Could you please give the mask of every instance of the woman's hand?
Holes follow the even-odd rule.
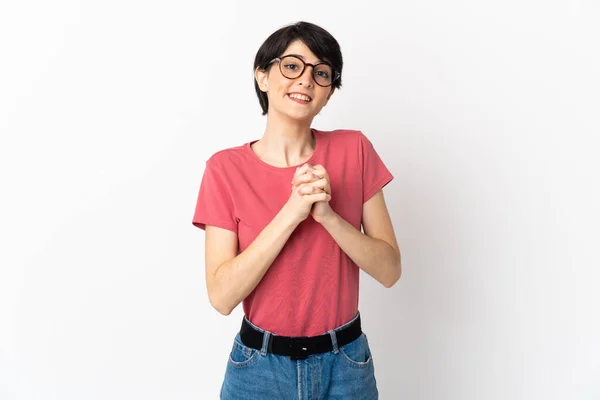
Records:
[[[313,193],[326,193],[331,195],[331,188],[327,172],[321,164],[313,166],[307,163],[298,168],[292,180],[292,191],[294,191],[297,186],[304,184],[309,184],[313,189]],[[330,196],[325,200],[316,201],[312,206],[310,214],[316,222],[320,223],[335,212],[330,207],[329,201],[332,197]]]
[[[328,202],[331,198],[328,192],[322,189],[324,186],[323,182],[319,181],[310,181],[306,179],[297,180],[296,178],[308,170],[306,165],[305,165],[297,169],[292,182],[296,182],[292,187],[290,197],[285,205],[286,209],[291,215],[294,221],[299,223],[306,219],[312,212],[312,208],[316,202],[324,202],[328,204]],[[309,176],[315,178],[311,175],[306,175]]]

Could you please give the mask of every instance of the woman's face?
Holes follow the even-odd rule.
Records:
[[[261,90],[267,94],[269,102],[268,114],[275,112],[285,115],[294,120],[312,120],[327,103],[334,91],[333,86],[323,87],[316,84],[312,74],[314,68],[307,65],[301,76],[293,79],[286,78],[280,71],[279,62],[275,60],[267,73],[257,69],[256,78]],[[307,63],[316,64],[320,61],[303,42],[296,40],[290,44],[280,57],[293,54],[297,56]],[[287,67],[282,65],[282,69]]]

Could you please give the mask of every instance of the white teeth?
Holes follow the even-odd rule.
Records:
[[[289,94],[290,97],[293,98],[309,102],[310,101],[311,101],[310,97],[300,94],[292,93],[294,94]]]

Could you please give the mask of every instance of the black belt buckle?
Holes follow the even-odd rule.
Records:
[[[292,337],[290,344],[291,348],[291,352],[290,359],[293,360],[302,360],[307,359],[308,355],[308,337],[304,336],[305,337]]]

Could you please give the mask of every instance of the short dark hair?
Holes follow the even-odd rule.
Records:
[[[301,21],[281,28],[270,35],[260,47],[255,57],[254,64],[254,72],[259,67],[266,72],[271,66],[270,61],[280,56],[290,44],[296,40],[300,40],[321,60],[329,62],[335,72],[339,73],[339,77],[332,83],[332,87],[339,89],[342,83],[341,75],[343,66],[343,60],[340,47],[336,39],[327,31],[319,26],[308,22]],[[262,111],[262,115],[266,115],[268,111],[268,99],[267,94],[261,91],[255,78],[254,85]]]

